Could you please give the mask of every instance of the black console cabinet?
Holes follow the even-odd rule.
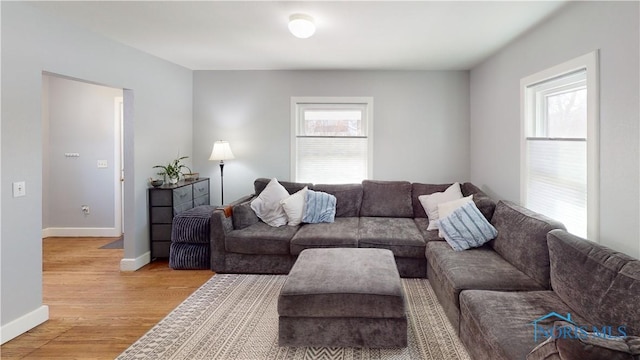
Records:
[[[150,252],[151,260],[158,258],[168,258],[171,239],[172,221],[174,216],[182,212],[197,206],[210,204],[209,189],[210,184],[208,178],[200,178],[199,180],[189,181],[180,181],[174,185],[166,184],[156,188],[149,188],[148,195],[150,232]]]

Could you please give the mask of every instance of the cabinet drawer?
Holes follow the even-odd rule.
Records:
[[[201,182],[194,183],[193,186],[193,194],[194,198],[199,197],[206,194],[209,194],[209,181],[199,181]]]
[[[163,241],[161,242],[153,242],[151,245],[151,251],[153,255],[152,255],[155,259],[155,257],[168,258],[170,253],[170,246],[171,242],[169,241]]]
[[[185,202],[181,204],[177,205],[173,207],[174,211],[174,216],[177,215],[182,212],[190,209],[193,208],[193,201],[191,200],[187,201],[189,202]]]
[[[159,240],[170,241],[171,239],[171,235],[172,225],[170,224],[155,224],[151,226],[151,237],[152,243]]]
[[[151,222],[154,224],[160,223],[171,224],[173,216],[173,207],[151,207]]]
[[[188,202],[192,201],[193,199],[192,185],[187,185],[173,190],[173,205],[175,206]]]
[[[203,205],[209,205],[210,203],[209,196],[207,193],[206,195],[200,196],[194,199],[194,207],[200,206]]]
[[[149,201],[151,206],[172,206],[172,191],[168,190],[152,189],[149,193],[149,197],[150,197]]]

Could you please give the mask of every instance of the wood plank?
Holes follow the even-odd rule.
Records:
[[[113,359],[139,338],[215,274],[209,270],[171,270],[167,261],[154,262],[135,272],[119,272],[119,265],[123,255],[123,249],[99,249],[117,238],[43,238],[43,303],[49,306],[50,320],[0,347],[0,358],[8,359]]]

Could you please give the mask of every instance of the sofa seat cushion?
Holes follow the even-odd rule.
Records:
[[[443,291],[437,296],[445,298],[440,300],[453,326],[457,328],[460,304],[459,297],[461,291],[469,289],[508,291],[523,291],[544,290],[544,288],[534,280],[519,270],[486,245],[482,247],[458,252],[454,251],[447,242],[432,241],[426,244],[426,257],[436,276],[429,275],[430,281],[439,281],[439,284],[434,284],[434,288],[437,287]]]
[[[238,230],[234,230],[228,233],[225,238],[225,248],[228,252],[244,254],[289,254],[290,250],[290,241],[298,230],[300,226],[290,226],[272,227],[263,222],[259,222],[245,228]]]
[[[421,217],[419,218],[415,218],[414,221],[417,227],[421,233],[425,241],[425,242],[434,241],[444,241],[444,239],[439,236],[439,230],[427,230],[428,225],[430,220],[426,217]]]
[[[537,331],[538,338],[536,339],[534,320],[539,328],[551,328],[556,320],[562,320],[555,316],[550,316],[542,320],[538,320],[553,312],[564,317],[570,312],[572,320],[579,324],[584,323],[584,319],[570,309],[553,291],[508,292],[475,290],[464,290],[460,296],[460,309],[461,313],[460,338],[468,349],[474,349],[477,358],[513,360],[511,359],[525,359],[528,353],[539,344],[547,339],[542,331]]]
[[[358,232],[358,239],[359,247],[364,248],[382,248],[391,250],[396,257],[424,258],[425,242],[413,219],[407,218],[395,218],[361,217]]]
[[[333,248],[337,247],[344,248],[358,248],[358,230],[359,218],[355,217],[343,217],[341,218],[336,218],[333,223],[304,224],[293,237],[290,244],[290,250],[292,255],[297,255],[303,250],[309,248]]]
[[[426,246],[426,257],[432,265],[433,269],[451,284],[453,288],[459,291],[467,289],[513,291],[530,290],[545,290],[542,286],[508,262],[488,246],[484,246],[463,251],[454,251],[448,243],[431,241]]]

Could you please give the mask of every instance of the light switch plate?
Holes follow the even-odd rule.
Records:
[[[14,182],[13,185],[13,197],[19,197],[26,196],[26,183],[23,181],[19,182]]]
[[[97,163],[97,167],[100,168],[106,168],[108,167],[108,163],[107,160],[98,160]]]

